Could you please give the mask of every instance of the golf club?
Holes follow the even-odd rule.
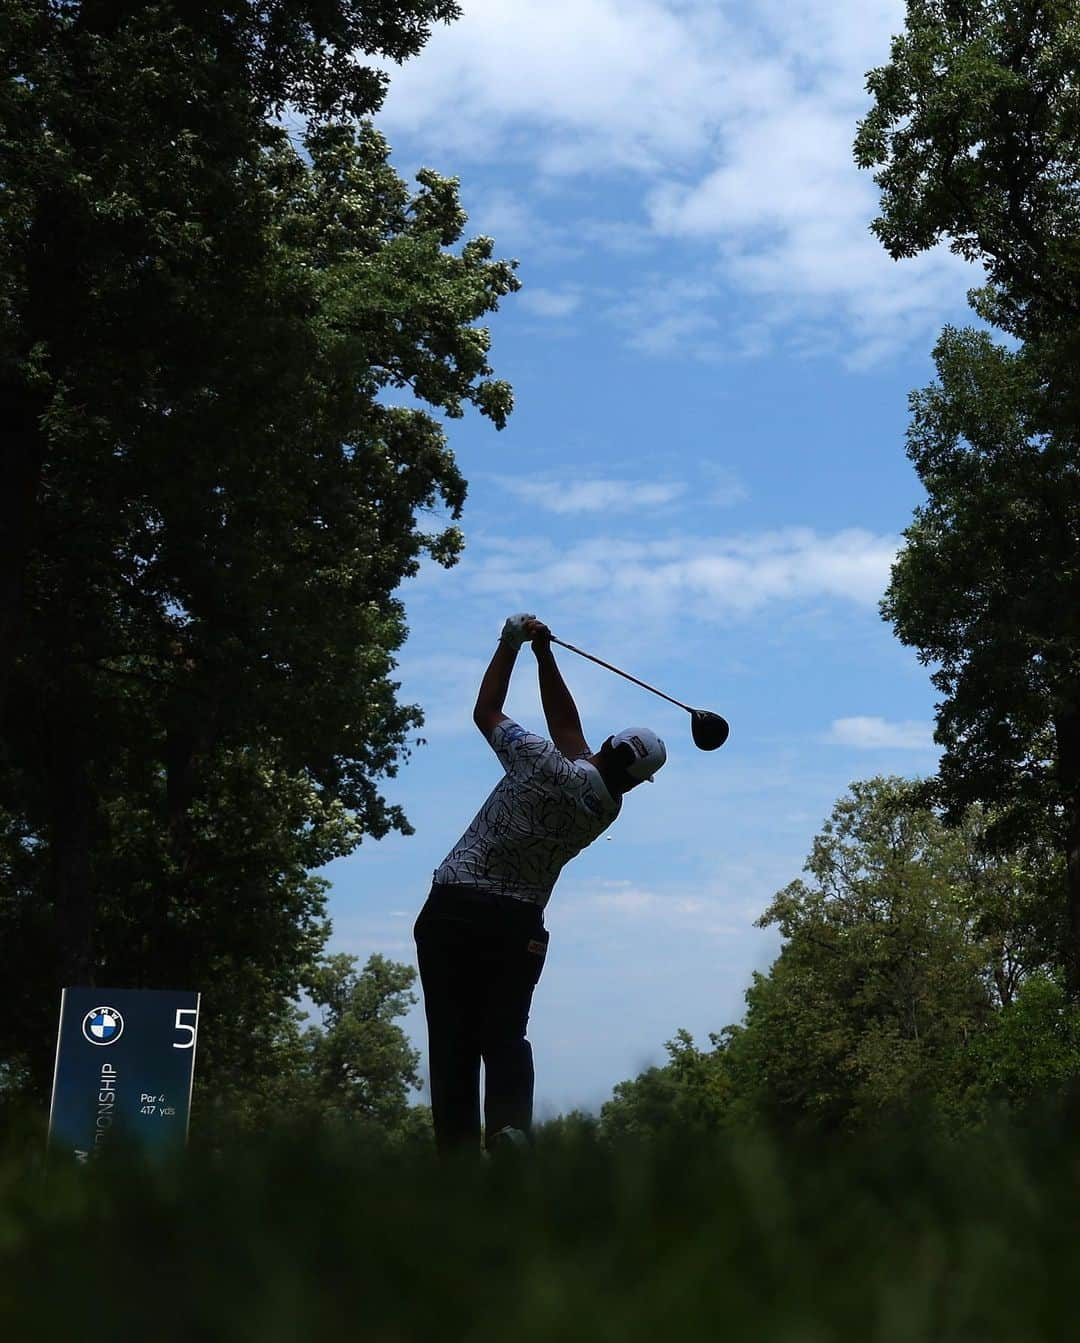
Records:
[[[721,747],[728,737],[729,725],[722,716],[702,709],[694,709],[624,671],[581,649],[551,635],[551,642],[576,653],[629,680],[690,713],[692,737],[699,749],[710,751]]]

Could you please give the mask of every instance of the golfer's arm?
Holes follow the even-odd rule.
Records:
[[[588,751],[577,708],[556,664],[550,644],[536,642],[533,647],[537,659],[541,699],[551,739],[562,754],[572,759]]]
[[[486,670],[479,689],[473,715],[476,725],[488,740],[495,726],[506,716],[502,711],[509,686],[510,679],[517,657],[517,650],[507,643],[500,641]]]

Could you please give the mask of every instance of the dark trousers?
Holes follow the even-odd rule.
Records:
[[[534,1080],[532,1053],[526,1031],[532,995],[543,968],[549,935],[539,906],[465,887],[434,886],[415,923],[414,930],[428,1029],[431,1102],[437,1150],[442,1154],[464,1148],[478,1149],[480,1136],[480,1063],[485,1069],[484,1122],[487,1139],[507,1125],[527,1132],[531,1126]]]

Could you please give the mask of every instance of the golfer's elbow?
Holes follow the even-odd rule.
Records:
[[[485,737],[490,737],[490,733],[503,716],[501,709],[478,699],[473,712],[473,720],[476,726]]]
[[[549,731],[551,739],[559,751],[568,758],[573,759],[589,751],[588,745],[584,737],[580,721],[576,716],[569,718],[560,723],[549,723]]]

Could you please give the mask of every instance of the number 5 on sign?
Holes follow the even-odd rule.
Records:
[[[200,1013],[200,993],[180,990],[145,990],[78,986],[62,990],[48,1147],[84,1163],[108,1145],[133,1143],[149,1152],[165,1154],[182,1148],[186,1143],[194,1076],[195,1047]]]
[[[187,1041],[173,1043],[173,1049],[193,1049],[196,1041],[196,1029],[198,1014],[198,1008],[178,1008],[176,1012],[175,1028],[177,1032],[185,1031],[189,1033]],[[194,1019],[193,1023],[188,1023],[181,1020],[185,1016],[190,1016]]]

